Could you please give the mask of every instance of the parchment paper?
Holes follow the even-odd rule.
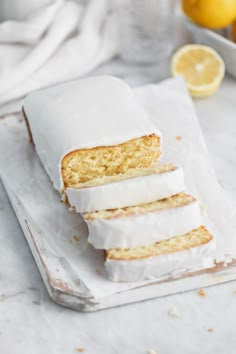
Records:
[[[60,274],[60,267],[69,272],[68,283],[82,281],[85,288],[96,298],[104,297],[148,283],[148,281],[141,283],[114,283],[108,280],[103,266],[104,260],[103,252],[95,250],[87,241],[87,229],[80,215],[69,211],[60,201],[60,195],[55,191],[36,154],[33,147],[29,144],[24,121],[15,116],[4,119],[0,124],[0,173],[4,183],[11,189],[27,212],[32,222],[40,235],[37,244],[44,260],[49,268],[60,278],[66,279],[66,274]],[[163,133],[163,142],[164,156],[162,161],[172,162],[184,168],[187,190],[199,198],[209,227],[216,237],[217,247],[217,261],[230,261],[231,257],[236,259],[236,205],[218,183],[217,178],[211,165],[206,147],[193,104],[186,90],[184,82],[181,78],[167,80],[160,84],[136,88],[135,93],[149,113],[152,120]]]

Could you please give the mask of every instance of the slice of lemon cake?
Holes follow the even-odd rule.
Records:
[[[199,270],[214,267],[215,241],[205,226],[200,226],[189,233],[153,244],[149,246],[135,248],[119,249],[113,249],[106,251],[106,260],[105,264],[109,278],[114,281],[135,281],[148,280],[163,277],[177,276],[188,271]]]
[[[125,174],[121,174],[113,176],[102,177],[88,182],[82,183],[66,190],[69,203],[76,211],[82,213],[102,210],[107,209],[114,209],[147,203],[166,198],[176,194],[185,190],[183,170],[171,164],[159,164],[153,168],[139,169],[131,170]]]
[[[149,245],[155,242],[184,234],[199,226],[203,223],[202,217],[198,201],[190,195],[183,192],[165,199],[136,206],[88,213],[82,214],[88,226],[89,232],[89,242],[96,248],[102,249],[119,248],[128,248]]]
[[[159,131],[149,118],[143,107],[139,104],[133,92],[123,80],[109,76],[98,76],[68,83],[31,93],[25,100],[23,106],[23,111],[28,122],[37,153],[40,158],[56,189],[63,192],[67,189],[101,178],[128,173],[134,169],[149,168],[156,164],[161,155],[160,139],[161,139]]]

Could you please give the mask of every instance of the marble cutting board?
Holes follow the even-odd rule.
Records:
[[[186,177],[187,190],[199,197],[204,210],[207,210],[206,221],[216,236],[217,242],[217,267],[210,271],[202,271],[186,275],[179,279],[157,279],[156,281],[139,283],[113,283],[107,279],[103,265],[103,252],[96,251],[87,243],[87,229],[79,214],[69,212],[65,206],[59,202],[60,197],[53,189],[51,184],[38,159],[32,146],[28,144],[25,126],[23,121],[16,117],[10,117],[2,121],[0,125],[0,174],[4,185],[32,252],[50,296],[55,302],[75,309],[79,311],[92,311],[171,294],[220,283],[231,280],[236,279],[236,269],[234,262],[236,251],[236,244],[234,235],[236,228],[236,205],[226,194],[219,184],[210,164],[207,151],[193,106],[181,79],[167,81],[158,85],[152,85],[135,89],[136,94],[148,111],[151,117],[163,133],[164,138],[163,142],[165,154],[165,161],[170,161],[183,166]]]

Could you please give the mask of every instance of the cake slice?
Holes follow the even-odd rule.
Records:
[[[166,240],[144,247],[121,249],[112,249],[106,252],[106,260],[105,265],[110,279],[114,281],[137,281],[148,280],[163,277],[177,276],[185,272],[209,268],[214,266],[215,241],[213,237],[206,228],[205,226],[201,226],[186,234]]]
[[[23,105],[23,111],[26,118],[37,153],[42,163],[50,177],[56,189],[65,193],[65,190],[101,178],[128,173],[136,169],[154,167],[161,155],[160,141],[161,137],[159,131],[149,118],[144,108],[140,105],[129,86],[122,80],[109,76],[97,76],[99,77],[88,78],[34,92],[27,96]]]
[[[153,168],[139,169],[132,170],[126,173],[113,176],[108,176],[94,179],[93,181],[90,181],[73,186],[73,188],[67,188],[66,192],[69,204],[78,212],[82,213],[102,210],[107,209],[114,209],[147,203],[166,198],[185,190],[183,170],[171,164],[159,164]]]
[[[193,196],[183,192],[168,198],[141,205],[111,210],[106,210],[82,214],[89,228],[89,242],[96,248],[102,249],[119,248],[129,248],[149,245],[159,241],[184,234],[201,225],[203,222],[198,202]]]

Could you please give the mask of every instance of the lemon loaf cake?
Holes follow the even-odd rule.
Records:
[[[99,77],[88,78],[34,92],[27,96],[23,105],[23,111],[28,122],[37,153],[40,158],[56,189],[63,192],[68,188],[73,188],[101,177],[113,176],[126,173],[136,169],[153,167],[161,156],[160,137],[160,132],[151,121],[143,108],[137,101],[132,91],[126,83],[119,79],[109,76],[97,76]]]
[[[106,252],[106,260],[105,264],[109,278],[114,281],[137,281],[167,277],[173,276],[177,276],[184,272],[204,269],[214,267],[215,241],[213,237],[208,231],[205,226],[201,226],[186,234],[156,243],[145,247],[121,249],[113,249]]]
[[[112,210],[106,210],[82,214],[87,224],[89,232],[89,241],[94,247],[99,249],[122,248],[129,248],[149,245],[156,242],[176,236],[182,235],[203,224],[202,216],[198,202],[194,197],[185,193],[180,193],[171,197],[161,200],[136,206],[116,209]]]
[[[183,170],[171,164],[159,164],[154,167],[143,169],[135,169],[123,174],[98,178],[97,179],[76,185],[72,188],[67,188],[66,191],[69,203],[76,211],[82,213],[102,210],[107,209],[113,209],[147,203],[157,200],[163,199],[176,194],[185,190]]]

